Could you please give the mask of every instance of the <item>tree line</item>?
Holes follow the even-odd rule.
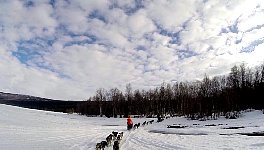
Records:
[[[76,112],[83,115],[98,115],[110,117],[125,117],[129,114],[150,117],[159,114],[184,115],[194,119],[199,119],[207,117],[217,118],[220,115],[226,115],[231,113],[229,112],[238,112],[249,108],[258,109],[264,109],[264,64],[253,68],[246,67],[245,63],[240,65],[232,67],[229,75],[217,76],[211,78],[205,75],[202,81],[182,82],[176,82],[172,84],[168,83],[164,83],[154,89],[144,90],[133,90],[131,84],[126,84],[126,90],[123,92],[117,88],[115,88],[108,90],[101,88],[97,90],[95,95],[91,97],[87,100],[77,105]]]

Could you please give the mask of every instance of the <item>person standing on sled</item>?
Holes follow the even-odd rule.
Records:
[[[129,115],[127,119],[127,130],[128,130],[132,129],[133,125],[133,122],[130,115]]]

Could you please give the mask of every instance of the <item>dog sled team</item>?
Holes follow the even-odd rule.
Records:
[[[128,116],[127,121],[127,130],[131,130],[133,127],[133,129],[137,129],[141,124],[139,123],[137,123],[133,125],[133,120],[132,122],[131,116]],[[145,121],[142,123],[142,126],[146,125],[151,124],[155,121],[153,120],[149,121]],[[159,118],[158,121],[159,123]]]
[[[108,137],[107,135],[106,141],[101,141],[101,142],[96,144],[96,150],[103,150],[107,147],[111,146],[112,142],[114,142],[113,145],[113,150],[120,150],[120,146],[119,146],[121,139],[122,141],[123,136],[123,132],[118,133],[118,132],[113,131],[112,134],[111,133]]]
[[[101,142],[96,144],[96,150],[103,150],[107,147],[111,146],[112,144],[112,142],[114,142],[113,145],[113,150],[120,150],[120,141],[122,140],[123,136],[124,133],[122,132],[119,133],[114,131],[110,135],[106,137],[106,141],[101,141]],[[133,122],[131,116],[129,115],[127,119],[127,130],[136,129],[141,125],[140,123],[133,124]],[[149,125],[147,124],[151,124],[155,121],[153,120],[151,120],[149,121],[145,121],[142,123],[142,126]],[[164,120],[160,115],[157,115],[157,120],[158,118],[157,122],[160,122]]]

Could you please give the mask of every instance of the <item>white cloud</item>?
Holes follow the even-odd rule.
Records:
[[[130,34],[134,35],[138,35],[140,37],[146,33],[154,31],[156,28],[156,27],[153,23],[151,19],[147,18],[146,13],[145,11],[139,11],[132,15],[133,16],[128,17],[128,29],[129,29],[133,32]]]
[[[85,96],[84,93],[78,92],[77,88],[68,84],[69,81],[59,78],[59,76],[49,71],[41,69],[33,68],[27,66],[22,64],[16,59],[11,56],[9,52],[8,54],[4,49],[0,48],[1,55],[0,60],[0,64],[1,76],[0,80],[1,86],[0,91],[19,93],[40,96],[44,96],[49,98],[64,99],[75,96],[69,93],[62,93],[63,89],[68,89],[65,91],[71,91],[75,92],[77,91],[79,95]],[[54,93],[54,89],[59,89],[57,90]],[[61,93],[58,95],[56,94]],[[61,85],[61,87],[58,86]]]
[[[189,0],[180,0],[176,1],[170,0],[168,1],[147,1],[145,4],[148,15],[158,24],[168,30],[174,31],[180,28],[183,24],[185,22],[191,18],[194,15],[195,11],[195,1]]]
[[[26,1],[14,0],[12,1],[0,1],[0,70],[2,74],[0,78],[0,90],[15,93],[21,93],[57,99],[85,99],[92,95],[96,89],[102,87],[108,89],[114,87],[124,89],[126,83],[131,83],[136,88],[146,89],[158,85],[163,82],[201,79],[206,74],[211,76],[228,73],[230,67],[240,62],[244,62],[251,66],[261,63],[264,56],[263,51],[264,33],[264,2],[260,0],[238,0],[234,1],[224,0],[180,0],[154,1],[150,0],[142,1],[126,0],[106,1],[91,0],[57,1],[52,5],[47,1],[33,1],[32,5],[27,6]]]
[[[113,55],[109,55],[98,50],[98,48],[105,49],[97,45],[81,46],[74,45],[69,47],[66,47],[60,51],[52,54],[52,56],[48,56],[44,59],[52,64],[55,70],[62,72],[76,82],[84,84],[83,86],[90,86],[98,88],[103,87],[108,88],[114,85],[119,86],[125,84],[121,82],[128,82],[134,79],[137,75],[134,64],[125,61],[121,61],[117,59],[117,57]]]

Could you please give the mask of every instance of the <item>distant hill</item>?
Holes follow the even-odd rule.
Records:
[[[77,105],[82,103],[84,101],[70,101],[56,100],[38,97],[26,95],[16,94],[0,92],[0,104],[4,104],[22,107],[34,109],[44,110],[60,112],[76,112]]]
[[[10,100],[15,101],[15,100],[26,101],[31,100],[36,101],[48,101],[53,99],[41,98],[42,97],[37,97],[26,95],[16,94],[8,93],[0,92],[0,100],[7,100],[12,101]]]

